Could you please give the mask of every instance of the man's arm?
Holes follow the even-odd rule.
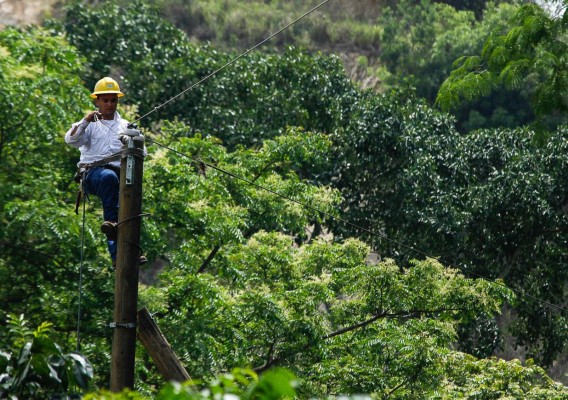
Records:
[[[82,120],[72,125],[71,129],[66,133],[65,138],[65,142],[74,147],[81,147],[85,142],[85,133],[86,129],[91,122],[95,121],[95,118],[99,118],[103,115],[98,111],[96,110],[91,112]]]

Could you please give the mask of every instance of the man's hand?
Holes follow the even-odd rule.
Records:
[[[85,117],[85,120],[89,122],[93,122],[99,119],[102,119],[102,113],[101,113],[97,110],[95,110],[91,112]]]
[[[76,125],[74,129],[71,131],[70,136],[74,136],[77,132],[80,127],[80,132],[83,132],[88,124],[102,118],[102,114],[98,110],[94,110],[85,116],[84,121],[86,121],[86,124],[85,122],[81,122],[81,124]]]

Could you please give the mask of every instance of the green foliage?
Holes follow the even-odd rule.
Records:
[[[439,390],[432,392],[430,398],[507,398],[540,399],[561,399],[568,395],[563,387],[547,378],[543,370],[529,361],[524,367],[516,360],[509,362],[493,359],[479,360],[462,353],[451,353],[443,360],[446,364],[448,376]],[[297,383],[295,376],[285,369],[272,370],[258,377],[252,370],[235,369],[229,374],[225,374],[205,384],[191,381],[184,383],[168,383],[154,398],[158,400],[205,399],[219,398],[250,399],[279,399],[292,398],[298,394],[295,390]],[[137,393],[125,390],[121,393],[113,393],[102,391],[85,396],[85,399],[112,400],[141,399],[145,398]],[[334,396],[316,397],[322,399],[365,400],[372,398],[366,395]],[[396,398],[416,397],[417,392],[401,393],[394,390],[385,396]],[[473,375],[475,379],[466,379]]]
[[[222,375],[211,382],[202,390],[196,390],[195,384],[191,381],[185,384],[170,384],[161,390],[158,398],[163,399],[206,399],[224,397],[232,395],[237,399],[258,399],[273,400],[291,398],[295,396],[296,377],[288,371],[283,369],[269,371],[259,377],[256,373],[251,370],[241,369],[234,369],[231,374]]]
[[[131,76],[130,70],[137,65],[147,69],[146,79],[137,87],[146,87],[158,76],[163,74],[169,63],[174,59],[189,52],[190,48],[184,34],[159,17],[156,10],[143,1],[135,0],[123,9],[117,4],[105,3],[95,7],[76,2],[65,9],[66,17],[62,26],[52,20],[49,25],[53,30],[59,32],[64,31],[68,41],[87,57],[86,70],[82,71],[87,88],[91,88],[103,76]],[[141,97],[143,93],[137,93],[127,85],[125,93],[129,96]]]
[[[289,49],[281,56],[252,53],[197,87],[148,116],[149,121],[170,120],[179,119],[192,127],[190,134],[201,131],[220,138],[231,148],[237,145],[258,145],[265,139],[279,135],[289,126],[298,126],[310,131],[329,132],[333,129],[333,120],[339,96],[353,89],[343,70],[338,58],[319,55],[310,56],[298,49]],[[87,82],[93,82],[96,78],[119,68],[124,75],[126,101],[138,103],[142,115],[175,96],[228,62],[233,54],[224,54],[206,46],[197,49],[184,34],[160,18],[156,11],[139,0],[121,9],[114,6],[87,7],[78,3],[68,9],[64,26],[70,41],[91,60],[92,71],[88,71]],[[123,43],[129,51],[120,52],[121,47],[107,42],[112,37],[113,43]]]
[[[299,168],[305,163],[316,166],[324,161],[329,144],[325,136],[290,128],[286,134],[264,143],[263,147],[257,150],[240,149],[232,153],[227,153],[214,138],[202,138],[200,134],[192,138],[184,138],[188,128],[178,124],[166,124],[162,131],[165,138],[177,137],[178,150],[182,155],[172,152],[159,151],[155,153],[146,177],[149,186],[157,189],[148,192],[147,203],[156,220],[161,222],[154,232],[151,227],[153,245],[176,250],[167,257],[173,260],[179,257],[186,262],[193,258],[193,272],[206,267],[203,262],[214,249],[232,243],[239,243],[259,230],[286,232],[303,237],[305,227],[311,222],[322,222],[321,218],[297,204],[282,199],[247,182],[254,183],[301,202],[312,202],[313,206],[329,212],[339,200],[336,192],[306,184],[292,171],[293,167]],[[215,163],[216,168],[200,169],[199,163],[194,163],[192,159]],[[185,244],[177,249],[161,239],[170,237],[174,243]],[[174,237],[166,232],[173,229],[177,231]],[[236,179],[233,174],[245,180]],[[180,198],[180,191],[186,193]]]
[[[486,41],[480,55],[462,57],[456,61],[453,71],[441,87],[437,97],[437,102],[444,110],[456,107],[461,102],[486,96],[497,87],[503,87],[517,89],[522,87],[530,93],[532,109],[539,118],[561,116],[568,108],[565,93],[568,86],[568,79],[566,75],[568,55],[565,39],[566,29],[565,19],[549,15],[544,9],[532,2],[519,8],[511,18],[508,26],[494,31]],[[555,122],[566,122],[561,118]]]
[[[561,227],[564,206],[566,132],[562,129],[547,147],[535,147],[531,131],[482,131],[463,137],[454,130],[451,117],[432,110],[408,92],[393,92],[381,97],[355,90],[343,73],[338,58],[305,54],[292,48],[281,56],[253,54],[151,116],[155,122],[176,117],[185,123],[160,121],[147,136],[166,142],[170,150],[148,143],[150,154],[145,166],[145,210],[154,216],[144,221],[143,247],[148,257],[166,268],[141,291],[141,301],[155,310],[163,330],[192,375],[205,382],[241,366],[262,372],[276,366],[286,367],[298,378],[297,397],[368,393],[377,397],[432,397],[490,377],[478,374],[475,365],[457,377],[448,373],[462,360],[452,348],[459,342],[463,349],[480,354],[479,348],[465,348],[463,326],[493,326],[503,304],[519,305],[513,333],[542,366],[549,364],[564,347],[566,315],[522,296],[514,301],[504,282],[550,302],[561,303],[564,291],[564,234]],[[12,140],[11,155],[0,166],[2,175],[1,210],[0,301],[35,322],[51,320],[66,348],[75,343],[80,221],[72,212],[71,170],[77,156],[59,140],[57,146],[45,146],[45,135],[63,132],[88,104],[88,91],[78,83],[78,70],[70,70],[63,64],[50,67],[73,85],[58,98],[62,117],[48,126],[29,115],[38,145],[28,152],[24,126]],[[125,90],[144,113],[226,62],[231,56],[195,46],[141,2],[134,9],[70,7],[76,23],[67,22],[67,29],[86,57],[93,53],[92,75],[124,71]],[[87,215],[82,322],[83,350],[98,371],[93,386],[102,388],[108,380],[110,332],[104,325],[111,317],[112,279],[101,236],[95,235],[99,209],[89,206]],[[541,370],[528,366],[527,375],[504,372],[487,393],[509,393],[498,385],[522,381],[524,391],[552,389],[550,383],[540,379]],[[137,369],[140,394],[154,395],[159,379],[148,356],[141,351]],[[340,205],[345,219],[386,235],[387,239],[351,231],[328,220]],[[6,56],[0,64],[26,87],[34,85],[19,57]],[[125,52],[109,53],[89,36],[100,22]],[[7,30],[7,38],[35,55],[48,42],[25,39],[29,33]],[[457,260],[466,273],[504,277],[498,284],[469,279],[456,270],[443,267]],[[360,240],[367,240],[378,253],[396,258],[371,262],[370,248]],[[412,252],[400,242],[441,257],[442,263]],[[40,98],[33,105],[40,115],[52,112]],[[219,378],[219,387],[231,387],[232,378]],[[9,337],[0,331],[2,347],[9,347]],[[7,85],[6,99],[20,87]],[[499,370],[492,362],[476,364]],[[519,369],[514,362],[502,368]],[[334,189],[318,182],[334,182]],[[149,31],[160,39],[152,43]]]
[[[2,54],[0,61],[0,99],[4,105],[0,113],[0,159],[4,165],[7,160],[18,158],[24,150],[33,154],[22,161],[22,166],[32,165],[34,161],[33,151],[46,143],[50,143],[56,140],[56,132],[64,126],[66,115],[80,112],[86,105],[85,101],[69,102],[68,98],[80,98],[86,91],[81,87],[77,74],[81,67],[83,61],[74,50],[67,46],[61,37],[54,36],[41,29],[33,28],[22,30],[8,28],[0,32],[0,50]]]
[[[59,334],[58,343],[62,349],[74,348],[76,344],[77,311],[81,228],[81,219],[73,213],[77,188],[72,179],[78,154],[63,142],[63,134],[72,122],[79,119],[90,105],[88,91],[83,86],[78,75],[85,60],[59,36],[40,28],[29,28],[22,30],[7,28],[0,32],[0,48],[4,55],[0,59],[0,95],[5,106],[0,107],[0,138],[3,143],[0,166],[0,282],[0,303],[11,305],[0,312],[0,321],[6,320],[8,312],[18,315],[23,314],[34,324],[38,325],[43,321],[50,321]],[[109,271],[110,264],[101,235],[96,233],[100,209],[88,207],[86,215],[83,312],[81,334],[93,340],[83,351],[96,366],[105,356],[100,345],[105,336],[101,321],[109,319],[106,313],[112,299],[112,290]],[[7,333],[0,329],[0,348],[11,348],[12,344]],[[43,345],[36,340],[34,346]]]
[[[481,29],[472,29],[475,21],[472,13],[466,12],[456,12],[451,6],[423,1],[418,4],[411,0],[400,2],[395,9],[387,9],[378,22],[384,27],[384,32],[381,38],[382,44],[381,61],[388,67],[392,74],[393,83],[406,81],[416,85],[418,95],[433,100],[434,91],[449,71],[453,54],[463,54],[471,51],[471,47],[478,45],[478,36],[483,34]]]
[[[267,400],[273,400],[294,398],[296,393],[295,388],[297,384],[295,376],[285,369],[275,369],[259,376],[253,370],[236,368],[229,373],[220,376],[208,382],[203,383],[191,381],[183,383],[171,382],[164,386],[153,399],[160,400],[193,400],[226,398],[248,400],[246,399]],[[107,391],[101,391],[85,396],[85,400],[91,399],[104,400],[144,399],[145,397],[131,391],[126,390],[121,393],[111,393]]]
[[[566,333],[562,327],[567,317],[564,311],[556,309],[546,311],[536,298],[556,304],[563,304],[565,275],[564,260],[561,249],[565,240],[563,226],[565,198],[558,185],[565,180],[563,162],[567,129],[560,129],[544,149],[535,139],[534,132],[523,130],[480,131],[464,136],[457,134],[448,117],[397,94],[355,103],[352,122],[342,132],[338,132],[336,141],[341,152],[336,156],[337,174],[333,180],[344,196],[345,218],[378,234],[365,235],[379,254],[395,254],[402,259],[415,257],[418,251],[439,257],[447,263],[458,265],[466,271],[492,279],[500,276],[509,285],[526,293],[518,307],[519,315],[514,332],[519,344],[540,343],[527,354],[548,366],[563,347]],[[362,235],[353,228],[339,225],[333,230],[343,235]],[[482,355],[491,354],[499,345],[498,339],[492,341]],[[492,325],[478,321],[489,329]]]
[[[565,387],[551,380],[543,369],[535,365],[533,361],[529,360],[523,365],[517,360],[507,361],[496,359],[487,359],[477,360],[466,354],[455,353],[450,356],[452,369],[448,371],[445,384],[447,392],[447,398],[477,398],[481,399],[506,398],[519,398],[535,400],[540,399],[564,399],[568,394]],[[465,375],[469,378],[464,379]]]
[[[22,315],[18,316],[11,314],[8,319],[9,332],[13,339],[12,346],[6,351],[0,351],[0,397],[13,399],[22,398],[50,398],[82,389],[87,389],[89,382],[93,377],[93,369],[90,363],[83,355],[74,352],[64,353],[59,345],[53,341],[52,323],[43,322],[35,331],[27,328],[27,322]]]
[[[449,74],[456,58],[481,52],[484,42],[493,30],[506,28],[505,21],[511,17],[516,7],[506,4],[497,5],[490,3],[484,12],[481,20],[476,20],[472,12],[457,11],[449,5],[426,1],[417,2],[408,0],[399,3],[396,8],[386,10],[378,22],[385,29],[381,37],[382,48],[380,61],[385,65],[389,72],[385,84],[396,87],[410,85],[416,88],[417,95],[433,103],[440,87]],[[500,90],[483,102],[470,102],[455,112],[460,130],[471,130],[484,127],[519,126],[529,121],[532,115],[521,92]],[[504,121],[495,110],[505,114],[510,120]],[[483,73],[475,78],[482,80],[486,77]],[[476,118],[470,113],[477,113],[481,118]],[[488,90],[487,85],[478,87]],[[469,100],[476,98],[472,96]]]
[[[481,281],[474,283],[432,261],[418,262],[403,272],[392,263],[366,265],[368,248],[356,240],[335,244],[319,240],[296,248],[291,237],[277,231],[298,234],[296,230],[309,224],[310,218],[304,210],[224,174],[215,168],[206,168],[206,177],[188,173],[190,160],[182,160],[178,152],[207,159],[214,157],[217,167],[321,209],[327,209],[325,191],[308,190],[289,172],[285,173],[281,162],[312,147],[315,137],[291,131],[288,136],[267,142],[263,148],[255,151],[242,149],[226,154],[214,142],[197,137],[177,140],[173,152],[156,153],[148,165],[148,186],[159,189],[150,192],[149,204],[162,228],[168,227],[168,231],[156,236],[170,239],[181,244],[177,248],[167,245],[170,268],[161,275],[160,282],[165,294],[163,306],[167,311],[160,320],[167,338],[181,354],[191,376],[213,376],[221,371],[244,365],[263,370],[276,363],[286,366],[299,376],[317,376],[318,363],[324,363],[326,372],[347,364],[336,357],[346,349],[345,340],[349,341],[351,349],[361,347],[361,355],[379,333],[384,334],[383,345],[408,356],[408,364],[386,377],[382,387],[375,380],[359,387],[349,380],[330,387],[332,379],[324,374],[318,384],[312,378],[310,384],[302,389],[306,394],[353,393],[364,387],[367,392],[386,390],[404,374],[415,374],[425,379],[412,387],[425,392],[430,391],[432,369],[415,366],[416,357],[428,354],[427,364],[433,362],[455,338],[455,324],[482,315],[492,315],[500,309],[500,302],[508,295],[504,288]],[[372,351],[367,358],[357,358],[361,368],[383,365],[389,360],[374,357]],[[427,330],[432,340],[416,340],[415,335],[424,335]],[[172,125],[173,135],[183,127]],[[228,212],[227,206],[236,207],[237,213]],[[287,177],[277,179],[276,170]],[[440,349],[425,350],[435,345]]]
[[[170,262],[169,268],[162,273],[158,284],[164,295],[153,297],[160,312],[159,322],[166,336],[183,360],[190,375],[208,379],[239,366],[249,366],[260,372],[274,365],[286,366],[302,380],[298,389],[303,396],[349,393],[431,392],[444,370],[438,361],[456,339],[458,325],[483,316],[490,318],[500,310],[502,300],[512,298],[506,288],[483,281],[472,281],[432,260],[411,263],[408,268],[400,268],[392,262],[366,264],[369,248],[355,239],[339,243],[309,239],[300,246],[294,246],[294,236],[305,234],[297,230],[310,224],[318,215],[267,193],[249,181],[325,210],[338,199],[326,188],[310,188],[290,171],[310,153],[314,160],[322,159],[329,144],[324,137],[293,129],[256,150],[241,148],[228,153],[212,138],[185,138],[183,124],[164,125],[164,138],[177,137],[171,151],[154,151],[146,169],[148,196],[145,202],[156,217],[147,222],[147,229],[159,243],[152,243]],[[377,372],[393,362],[393,357],[398,357],[400,367],[377,379]],[[360,379],[337,379],[354,375],[352,368],[361,368]],[[199,166],[199,161],[215,160],[215,168]],[[405,383],[406,375],[415,378]]]

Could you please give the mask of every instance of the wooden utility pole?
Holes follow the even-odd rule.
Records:
[[[191,378],[173,351],[154,320],[146,308],[142,308],[138,313],[139,328],[138,331],[138,337],[155,363],[159,372],[166,381],[170,381],[185,382]]]
[[[143,161],[144,157],[144,140],[139,131],[129,129],[125,133],[129,136],[121,163],[119,202],[117,254],[115,276],[114,321],[111,325],[114,329],[111,358],[111,377],[110,388],[112,392],[121,392],[124,388],[134,388],[134,375],[136,336],[138,284],[139,278],[139,262],[141,254],[140,242],[141,224],[142,194]]]

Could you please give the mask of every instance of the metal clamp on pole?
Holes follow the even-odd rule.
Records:
[[[113,322],[109,324],[110,329],[111,328],[122,328],[129,329],[136,328],[136,323],[119,323]]]
[[[134,180],[133,181],[134,168],[135,160],[133,156],[128,154],[127,158],[126,171],[126,178],[125,176],[126,181],[126,185],[132,185]],[[129,143],[131,142],[130,140]]]
[[[121,133],[128,137],[127,144],[127,149],[135,149],[134,142],[134,138],[142,136],[140,131],[136,129],[136,125],[128,125],[126,129]],[[126,185],[132,185],[133,183],[134,168],[135,162],[134,156],[129,154],[127,157],[126,170],[125,181]]]
[[[144,151],[135,147],[134,142],[136,140],[145,140],[138,130],[127,129],[124,133],[125,135],[129,135],[127,146],[128,147],[122,150],[122,156],[127,158],[125,180],[126,185],[132,185],[133,181],[135,162],[135,157],[144,157]],[[132,132],[130,131],[137,132],[136,136],[131,136],[129,132]]]
[[[135,125],[134,126],[128,125],[127,128],[120,134],[125,135],[131,137],[141,136],[141,131],[137,129]]]

